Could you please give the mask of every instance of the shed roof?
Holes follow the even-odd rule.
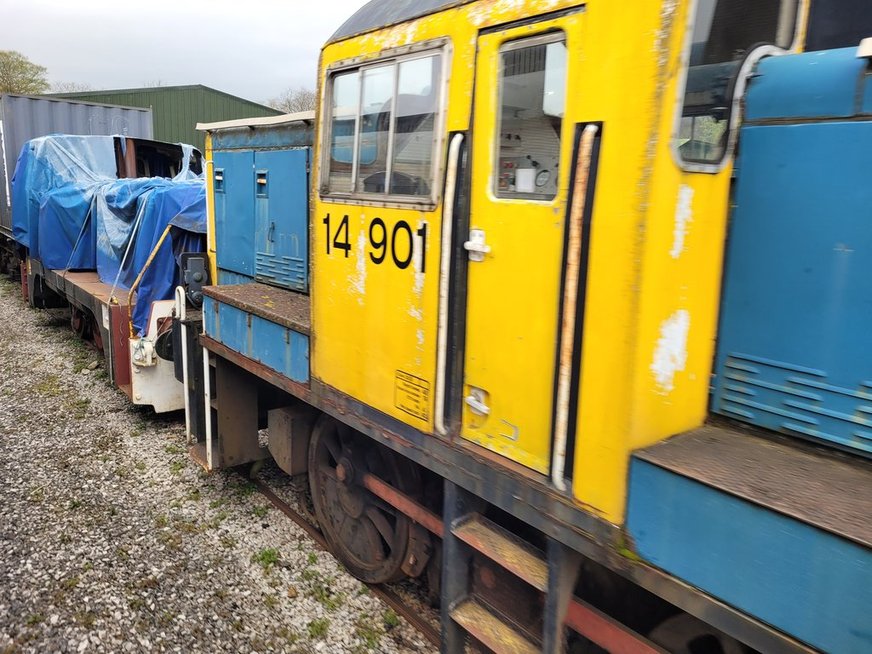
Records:
[[[220,95],[238,102],[252,105],[261,109],[273,109],[264,105],[214,88],[199,84],[192,85],[158,86],[116,89],[102,89],[67,93],[49,94],[60,97],[73,99],[122,94],[160,94],[171,92],[202,90],[211,94]]]

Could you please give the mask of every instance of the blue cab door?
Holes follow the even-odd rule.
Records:
[[[217,251],[217,267],[250,277],[255,277],[255,247],[251,219],[255,193],[253,178],[254,162],[255,156],[253,151],[241,151],[237,152],[215,152],[213,177],[214,189],[216,239]]]
[[[309,152],[308,148],[285,150],[261,151],[254,153],[254,183],[255,221],[254,240],[256,260],[255,267],[255,276],[259,281],[304,292],[308,291],[308,170]]]

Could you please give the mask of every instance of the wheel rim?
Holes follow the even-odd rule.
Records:
[[[404,577],[401,567],[405,559],[409,542],[410,519],[362,487],[360,481],[365,473],[369,472],[404,491],[412,478],[402,460],[396,455],[325,415],[315,426],[309,448],[309,477],[315,513],[331,549],[355,577],[370,583],[394,581]]]

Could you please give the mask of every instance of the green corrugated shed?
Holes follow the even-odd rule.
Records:
[[[100,90],[70,93],[54,94],[60,97],[134,107],[150,107],[153,113],[154,129],[154,138],[160,141],[189,143],[204,151],[204,134],[195,130],[196,123],[281,115],[281,111],[201,85],[167,86],[114,90]]]

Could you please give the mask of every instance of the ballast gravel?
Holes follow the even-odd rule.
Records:
[[[107,382],[102,357],[71,334],[64,311],[36,311],[22,300],[19,285],[0,279],[0,652],[370,652],[434,652],[422,636],[346,572],[330,554],[319,550],[298,527],[268,503],[247,479],[234,472],[205,473],[187,456],[183,415],[160,416],[132,406]],[[270,485],[285,483],[282,495],[293,496],[292,480],[267,470]]]

